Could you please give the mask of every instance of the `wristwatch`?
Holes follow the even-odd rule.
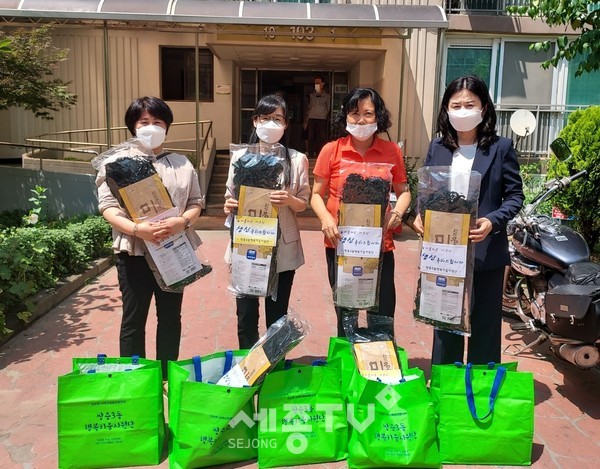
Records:
[[[191,223],[190,219],[185,216],[182,216],[185,222],[184,229],[188,229],[191,225]]]

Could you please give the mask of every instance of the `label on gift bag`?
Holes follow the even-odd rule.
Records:
[[[270,203],[270,196],[272,189],[257,188],[241,185],[239,195],[238,212],[234,219],[232,235],[231,270],[231,284],[237,292],[247,295],[264,297],[270,295],[269,282],[273,265],[275,249],[278,237],[278,209]]]
[[[119,193],[123,199],[125,205],[134,222],[139,223],[159,214],[173,206],[171,199],[159,175],[155,174],[147,178],[119,189]]]
[[[465,282],[464,278],[422,273],[420,278],[421,282],[420,316],[448,324],[453,324],[460,325],[462,320]]]
[[[373,204],[357,204],[341,202],[339,210],[339,224],[338,229],[342,237],[337,247],[337,265],[335,295],[335,304],[340,307],[358,309],[368,309],[378,304],[377,286],[378,284],[382,238],[381,217],[381,206]]]
[[[167,286],[173,285],[195,274],[203,269],[201,262],[197,257],[194,249],[189,239],[184,231],[170,236],[157,243],[145,240],[144,241],[148,252],[160,273],[163,280]],[[168,218],[179,216],[179,210],[175,207],[173,207],[152,218],[148,221],[155,222]]]
[[[470,223],[470,214],[442,212],[430,210],[426,210],[425,215],[425,230],[423,238],[424,242],[451,245],[455,246],[460,245],[466,246],[468,243],[468,239]]]
[[[357,343],[353,344],[354,353],[358,370],[361,375],[370,380],[379,381],[386,384],[396,384],[403,378],[396,352],[392,341],[374,341],[376,342]]]
[[[225,386],[238,387],[252,386],[269,368],[271,364],[264,351],[262,346],[257,346],[251,350],[247,356],[245,357],[219,380],[216,384]]]

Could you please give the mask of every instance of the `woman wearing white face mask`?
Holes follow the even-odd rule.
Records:
[[[273,205],[278,207],[278,215],[281,234],[277,246],[277,261],[278,283],[276,301],[269,297],[265,298],[265,306],[266,326],[268,327],[287,313],[291,290],[296,269],[305,263],[296,214],[303,211],[307,208],[310,192],[308,173],[308,161],[306,155],[290,148],[286,148],[282,190],[271,191],[270,200]],[[278,95],[266,95],[257,103],[252,120],[254,128],[249,143],[281,144],[285,146],[285,132],[288,126],[287,105],[284,99]],[[255,297],[236,297],[239,348],[244,349],[252,347],[258,340],[259,300]],[[234,198],[233,167],[230,168],[225,197],[224,211],[228,214],[233,213],[238,206],[238,201]]]
[[[443,96],[437,122],[437,130],[442,135],[431,142],[424,166],[450,166],[459,173],[472,170],[482,174],[476,227],[469,232],[469,240],[475,244],[475,273],[473,277],[471,320],[471,335],[468,340],[467,362],[482,364],[501,361],[501,315],[504,268],[509,262],[509,258],[506,225],[519,212],[524,199],[518,161],[511,139],[496,136],[496,114],[485,82],[476,76],[464,76],[456,79],[449,84]],[[464,361],[465,336],[435,329],[432,356],[432,364],[445,364]],[[413,226],[418,232],[423,233],[423,223],[418,215]],[[458,184],[453,190],[464,194],[465,185]]]
[[[132,135],[146,148],[154,153],[153,165],[170,195],[173,203],[179,210],[179,216],[168,218],[156,223],[144,222],[134,223],[104,181],[98,188],[99,209],[113,229],[113,248],[117,255],[117,267],[119,284],[122,295],[123,311],[120,335],[120,356],[127,357],[134,355],[145,357],[145,327],[151,300],[154,295],[158,320],[156,344],[156,357],[163,364],[163,379],[167,380],[167,361],[178,359],[181,331],[181,309],[183,294],[163,291],[159,286],[144,256],[143,240],[157,242],[172,235],[185,231],[194,249],[202,242],[192,227],[199,216],[204,203],[196,171],[190,161],[183,155],[163,151],[162,146],[169,127],[173,121],[172,111],[163,100],[153,97],[145,97],[134,100],[126,111],[125,122]]]
[[[383,260],[378,312],[367,313],[368,325],[374,314],[393,318],[395,307],[394,260],[393,250],[394,246],[392,229],[402,224],[402,217],[411,201],[405,168],[401,151],[396,143],[380,139],[377,134],[386,131],[391,125],[389,114],[382,99],[376,91],[370,88],[356,88],[344,98],[341,110],[337,115],[334,124],[347,135],[325,145],[319,154],[314,170],[315,180],[312,193],[311,205],[321,222],[325,241],[329,280],[333,289],[335,281],[336,253],[335,249],[340,238],[337,221],[341,189],[340,184],[340,166],[342,157],[359,162],[392,164],[392,185],[397,198],[395,206],[387,211],[383,225],[384,234],[383,245]],[[338,329],[337,336],[344,336],[345,332],[341,318],[347,312],[341,308],[336,308]],[[326,205],[324,201],[327,193],[329,196]],[[389,333],[393,336],[394,332],[390,329]]]

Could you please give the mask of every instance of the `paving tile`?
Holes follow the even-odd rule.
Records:
[[[587,458],[593,459],[600,457],[600,453],[598,445],[592,443],[589,439],[589,437],[579,430],[569,418],[557,418],[537,417],[535,423],[535,432],[544,443],[553,456],[566,458],[571,457],[576,459]],[[576,465],[571,467],[577,468]]]

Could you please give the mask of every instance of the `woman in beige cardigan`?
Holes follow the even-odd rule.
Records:
[[[281,234],[277,246],[277,270],[278,276],[276,300],[269,297],[265,297],[265,307],[266,323],[268,327],[287,313],[291,290],[296,269],[305,263],[296,214],[307,209],[310,193],[307,155],[286,147],[286,162],[284,169],[282,189],[273,191],[270,195],[270,202],[277,207]],[[258,102],[252,119],[254,130],[250,138],[250,143],[264,142],[268,144],[283,143],[286,130],[288,126],[287,107],[285,100],[277,95],[266,95]],[[243,296],[236,298],[239,348],[243,349],[252,347],[258,340],[259,297]],[[238,207],[238,202],[234,197],[233,169],[230,169],[225,197],[224,212],[230,214]]]

